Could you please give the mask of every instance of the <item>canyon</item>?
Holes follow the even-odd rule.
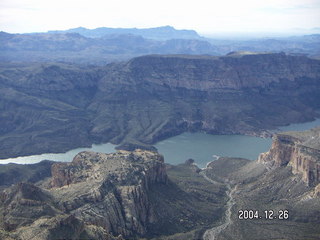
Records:
[[[57,63],[0,63],[0,70],[0,133],[0,158],[6,158],[52,152],[62,152],[79,147],[89,147],[93,143],[102,143],[109,142],[119,144],[118,149],[132,150],[136,148],[155,150],[152,144],[163,139],[189,131],[201,131],[212,134],[242,134],[269,137],[273,128],[291,123],[309,121],[319,116],[320,100],[319,89],[320,61],[303,56],[296,56],[283,53],[233,53],[223,57],[184,55],[152,55],[135,58],[126,62],[114,63],[103,66],[85,66]]]
[[[57,239],[61,238],[80,239],[202,239],[258,239],[282,238],[295,239],[318,239],[319,235],[320,184],[317,177],[307,179],[310,172],[317,173],[320,156],[318,151],[305,150],[306,146],[316,150],[319,144],[320,128],[315,128],[308,131],[281,133],[274,136],[273,144],[269,151],[260,155],[259,159],[254,161],[240,158],[232,158],[222,157],[208,164],[205,169],[199,169],[190,158],[184,164],[174,165],[165,164],[162,156],[154,151],[140,150],[130,151],[120,150],[115,153],[108,154],[84,151],[76,155],[71,163],[43,162],[30,165],[0,165],[0,179],[5,179],[7,172],[22,171],[24,175],[11,179],[11,183],[0,181],[0,237],[6,239]],[[261,218],[239,219],[239,210],[250,210],[259,211]],[[286,210],[290,216],[286,219],[265,219],[264,210],[273,211],[275,216],[279,218],[279,211]],[[295,166],[300,159],[304,163]]]

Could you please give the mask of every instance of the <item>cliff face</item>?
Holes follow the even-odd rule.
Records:
[[[320,183],[320,150],[319,146],[320,132],[320,128],[318,128],[302,133],[291,133],[277,134],[274,138],[273,143],[269,152],[260,154],[258,161],[266,164],[270,167],[275,168],[283,166],[291,166],[294,174],[302,174],[302,179],[306,184],[310,186],[314,186]]]
[[[318,61],[310,59],[304,59],[300,57],[287,55],[284,53],[275,53],[273,54],[262,54],[232,55],[223,57],[175,55],[163,56],[154,55],[135,58],[128,62],[124,68],[124,73],[130,82],[139,83],[146,82],[169,86],[171,88],[183,88],[191,90],[210,91],[218,89],[235,89],[261,87],[267,86],[272,82],[276,83],[285,80],[293,81],[302,77],[314,79],[320,77],[320,70]]]

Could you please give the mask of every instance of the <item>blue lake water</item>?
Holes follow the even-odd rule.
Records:
[[[239,135],[213,135],[202,133],[183,133],[183,134],[158,142],[155,146],[162,155],[163,153],[166,162],[172,164],[177,164],[182,163],[189,158],[193,158],[200,167],[205,167],[206,163],[216,159],[217,156],[239,157],[254,160],[258,157],[260,153],[268,151],[271,145],[272,139],[268,139],[256,137]],[[76,154],[82,151],[92,151],[108,153],[115,152],[115,145],[108,143],[104,144],[94,145],[90,148],[80,148],[71,150],[65,153],[52,154],[52,153],[37,155],[20,157],[0,160],[0,164],[4,164],[12,162],[15,163],[27,164],[40,162],[45,159],[56,161],[70,162]],[[317,121],[299,124],[294,124],[284,127],[279,128],[280,131],[290,131],[295,130],[300,131],[309,129],[313,127],[320,126],[320,119],[315,120]]]
[[[65,153],[47,153],[39,155],[25,156],[0,160],[0,164],[12,163],[16,163],[27,164],[37,163],[43,160],[48,160],[66,162],[71,162],[76,154],[83,151],[91,151],[108,153],[115,152],[115,146],[117,146],[110,143],[105,143],[107,144],[98,144],[100,145],[93,144],[91,148],[79,148],[71,150]]]
[[[164,155],[165,161],[172,164],[177,164],[182,163],[189,158],[194,159],[198,166],[203,167],[209,162],[215,160],[217,156],[238,157],[256,160],[260,153],[268,151],[272,142],[272,138],[263,138],[239,135],[213,135],[202,133],[184,133],[182,134],[165,140],[160,142],[155,145],[159,152]]]

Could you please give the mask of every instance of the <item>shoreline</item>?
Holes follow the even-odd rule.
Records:
[[[55,151],[50,153],[42,153],[30,155],[23,155],[17,156],[14,154],[6,158],[0,158],[0,164],[16,163],[17,164],[31,164],[39,162],[43,160],[53,160],[51,159],[47,159],[47,155],[52,155],[56,156],[63,155],[74,154],[70,159],[71,162],[73,158],[78,152],[85,151],[94,151],[99,152],[99,146],[104,146],[109,145],[113,147],[112,151],[105,151],[104,148],[102,152],[107,152],[105,153],[115,152],[122,149],[116,148],[122,145],[118,145],[114,144],[111,141],[107,143],[101,143],[99,144],[95,143],[91,144],[91,147],[87,146],[81,146],[77,148],[73,148],[68,150],[64,152],[59,151]],[[258,133],[259,132],[248,132],[244,134],[234,133],[236,134],[214,134],[202,131],[194,133],[203,133],[214,136],[246,136],[257,137],[266,139],[272,137],[272,135],[280,132],[291,131],[301,131],[315,127],[320,125],[320,118],[314,120],[309,122],[289,124],[288,126],[283,126],[273,130],[262,130]],[[37,158],[41,157],[42,156],[44,157],[40,160],[32,160],[27,163],[23,162],[23,163],[17,162],[29,158]],[[154,147],[157,152],[160,152],[156,149],[155,144],[169,139],[175,136],[168,136],[170,137],[161,140],[157,142],[150,146]],[[204,168],[199,167],[199,163],[196,163],[200,169],[204,169],[213,161],[209,161]],[[177,136],[188,132],[184,132],[176,136]],[[142,145],[140,149],[144,149]],[[290,128],[294,128],[293,130]],[[214,159],[217,160],[218,158]],[[139,148],[139,146],[136,147]]]

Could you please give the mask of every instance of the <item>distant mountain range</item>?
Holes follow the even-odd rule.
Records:
[[[11,34],[0,31],[0,61],[37,62],[62,62],[99,64],[100,65],[115,61],[127,60],[133,57],[150,54],[198,54],[219,55],[216,48],[208,42],[203,40],[178,38],[178,39],[161,40],[148,39],[141,36],[128,33],[104,35],[104,37],[94,38],[86,37],[77,33],[48,33],[26,34]]]
[[[61,31],[48,31],[48,33],[56,34],[57,33],[78,33],[86,37],[93,38],[99,38],[104,37],[108,35],[125,35],[129,34],[138,35],[150,39],[158,40],[181,39],[197,39],[201,38],[196,31],[192,30],[177,30],[170,26],[162,26],[164,27],[148,28],[143,29],[133,28],[112,28],[102,27],[94,29],[89,29],[82,27]]]
[[[200,37],[194,30],[177,30],[169,26],[156,28],[145,29],[127,28],[100,28],[94,29],[78,28],[62,31],[50,31],[46,33],[12,34],[0,32],[0,61],[11,62],[62,62],[101,65],[112,62],[127,60],[134,57],[151,54],[181,54],[204,55],[224,55],[230,52],[237,51],[266,52],[284,52],[292,54],[304,55],[320,58],[320,34],[281,38],[269,38],[246,40],[237,40],[227,39],[225,40]]]

